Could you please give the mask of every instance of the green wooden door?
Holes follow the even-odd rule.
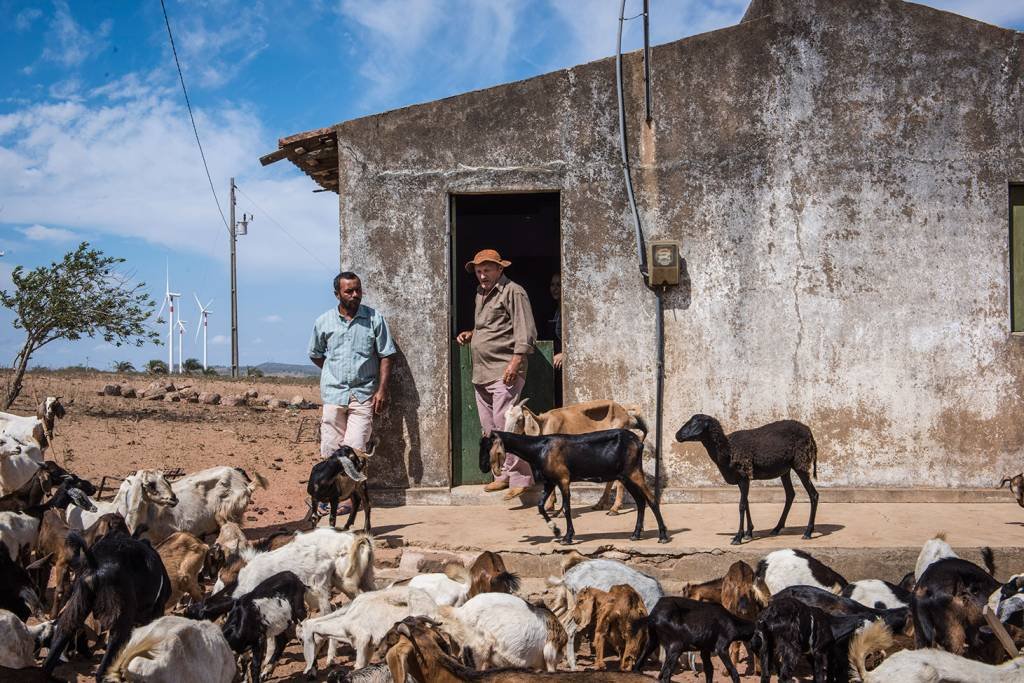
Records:
[[[452,384],[452,461],[454,485],[483,483],[491,479],[490,475],[481,472],[478,465],[479,444],[481,430],[472,381],[472,363],[470,346],[453,345],[452,356],[452,366],[456,371]],[[554,407],[554,394],[553,341],[537,341],[535,352],[529,356],[527,380],[522,396],[529,399],[529,406],[536,412],[546,411]]]
[[[1012,328],[1013,332],[1024,332],[1024,206],[1012,206],[1011,243],[1011,274]]]

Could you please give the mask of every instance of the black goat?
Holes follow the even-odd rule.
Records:
[[[361,505],[364,509],[364,531],[371,534],[370,512],[371,508],[365,472],[369,454],[372,455],[373,448],[363,453],[344,444],[327,458],[318,462],[312,467],[307,485],[307,492],[311,497],[309,513],[306,518],[315,528],[320,518],[317,508],[322,500],[330,505],[329,520],[331,526],[336,527],[337,508],[340,500],[351,499],[351,509],[344,530],[348,530],[353,523]]]
[[[734,642],[749,642],[754,632],[754,622],[736,617],[719,604],[669,596],[659,599],[649,615],[633,622],[632,627],[634,635],[642,628],[646,628],[648,637],[645,647],[633,667],[633,672],[640,672],[649,656],[660,646],[666,651],[659,678],[663,682],[670,681],[680,656],[684,651],[699,650],[706,681],[711,683],[713,672],[711,656],[714,652],[723,663],[733,682],[739,683],[739,675],[729,655],[729,647]]]
[[[796,472],[809,496],[811,506],[809,520],[802,538],[809,539],[813,531],[819,495],[810,479],[816,477],[817,447],[810,429],[802,423],[791,420],[779,421],[753,429],[736,431],[726,436],[718,420],[704,414],[696,414],[676,432],[675,439],[679,442],[698,441],[702,443],[727,483],[740,488],[740,515],[739,530],[732,540],[733,545],[739,545],[744,538],[753,539],[753,526],[748,499],[750,480],[781,478],[785,493],[785,502],[782,514],[771,535],[777,535],[783,529],[795,495],[791,477],[791,470]],[[747,522],[747,529],[744,533],[744,515]]]
[[[620,481],[634,499],[637,510],[636,526],[630,540],[639,540],[642,532],[646,505],[650,505],[657,521],[659,532],[659,543],[667,543],[669,539],[659,506],[646,482],[642,467],[643,443],[633,432],[623,429],[613,429],[575,435],[563,435],[533,436],[496,431],[480,440],[479,465],[482,472],[492,471],[496,474],[505,458],[506,448],[531,465],[534,479],[543,483],[544,489],[538,509],[558,540],[560,532],[542,505],[557,485],[561,494],[567,534],[559,540],[564,544],[571,544],[574,534],[570,503],[570,482],[575,481],[605,482]]]
[[[264,580],[250,592],[233,602],[222,630],[226,640],[234,652],[239,655],[251,650],[250,671],[250,683],[260,683],[262,675],[268,675],[273,665],[282,654],[296,623],[305,619],[307,615],[304,599],[307,588],[294,572],[284,571],[273,575]],[[274,638],[274,643],[267,653],[267,642]]]
[[[146,624],[162,615],[171,591],[170,581],[159,556],[149,543],[115,531],[103,536],[89,548],[80,534],[71,532],[66,542],[75,555],[78,572],[69,601],[58,618],[48,656],[42,668],[48,673],[52,673],[69,641],[84,625],[90,612],[103,630],[109,630],[106,649],[96,673],[97,682],[102,681],[108,666],[129,638],[133,627]]]
[[[955,654],[993,663],[998,651],[995,640],[988,631],[982,611],[993,592],[1000,590],[1001,584],[992,575],[973,563],[959,558],[943,558],[929,565],[917,580],[911,604],[915,630],[915,648],[938,647]]]
[[[29,508],[40,505],[46,495],[50,494],[54,486],[62,486],[66,489],[75,488],[87,495],[95,495],[96,487],[88,481],[72,474],[51,461],[46,461],[32,475],[28,481],[16,490],[0,498],[0,511],[22,512]]]
[[[32,613],[43,615],[43,607],[34,587],[34,582],[27,570],[13,560],[5,549],[0,546],[0,608],[11,612],[23,621],[27,620]]]
[[[825,683],[829,668],[830,652],[833,648],[834,640],[828,615],[819,609],[804,604],[792,598],[774,598],[758,617],[750,644],[751,649],[760,660],[761,668],[761,683],[769,683],[771,674],[777,673],[779,681],[790,681],[795,677],[803,664],[809,661],[815,683]]]

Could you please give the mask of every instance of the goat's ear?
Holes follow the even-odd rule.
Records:
[[[577,596],[576,603],[573,613],[573,620],[576,624],[579,630],[586,628],[593,621],[593,617],[596,606],[596,596],[594,592],[590,590],[584,590]]]
[[[409,668],[409,657],[413,655],[413,649],[412,645],[408,639],[403,637],[392,647],[386,652],[385,659],[393,681],[405,681]]]

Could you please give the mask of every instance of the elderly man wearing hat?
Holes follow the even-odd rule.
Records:
[[[503,259],[495,249],[484,249],[464,265],[467,271],[475,274],[479,285],[476,292],[474,330],[459,333],[455,340],[461,345],[471,343],[473,368],[472,379],[482,429],[485,435],[496,429],[504,429],[506,412],[518,399],[525,383],[528,354],[532,353],[537,333],[528,295],[521,286],[509,280],[502,271],[512,263]],[[484,487],[487,492],[508,489],[504,499],[510,500],[524,493],[533,483],[531,467],[512,454],[508,454],[500,475]]]

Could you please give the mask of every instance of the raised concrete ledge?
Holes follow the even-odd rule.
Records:
[[[845,487],[825,488],[818,488],[821,503],[1012,503],[1013,499],[1007,490],[994,488],[863,488]],[[400,489],[372,489],[373,503],[381,506],[412,505],[509,505],[500,493],[485,493],[480,485],[469,485],[452,488],[432,487]],[[688,503],[738,503],[739,493],[737,487],[710,487],[706,488],[669,488],[662,491],[663,504]],[[782,487],[768,486],[751,486],[749,497],[752,503],[781,503],[785,501]],[[604,491],[602,486],[583,484],[572,486],[572,505],[593,505]],[[523,496],[524,505],[535,505],[540,493],[531,491]],[[796,502],[806,501],[806,493],[796,484]]]

